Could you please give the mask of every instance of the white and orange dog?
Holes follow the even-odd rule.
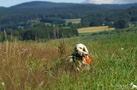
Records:
[[[74,54],[73,52],[71,57],[70,55],[67,59],[68,62],[70,63],[74,63],[73,66],[74,64],[77,71],[85,70],[89,70],[90,68],[89,64],[90,64],[91,61],[88,56],[88,51],[87,47],[83,44],[79,43],[81,44],[76,44],[74,48]]]

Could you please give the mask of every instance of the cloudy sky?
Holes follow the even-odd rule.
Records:
[[[99,4],[121,4],[132,3],[136,3],[137,1],[137,0],[86,0],[86,3],[90,3]]]
[[[82,3],[82,2],[86,3],[99,4],[122,4],[129,3],[133,3],[137,2],[137,0],[0,0],[0,6],[8,7],[18,4],[25,2],[36,1],[45,1],[58,2],[64,2],[71,3],[69,2],[74,3]]]

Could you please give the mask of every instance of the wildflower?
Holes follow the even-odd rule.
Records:
[[[2,84],[0,85],[5,86],[5,83],[3,82],[0,83]]]
[[[124,50],[124,48],[121,48],[121,50]]]
[[[133,87],[130,89],[137,89],[137,85],[135,85],[132,83],[129,85]]]

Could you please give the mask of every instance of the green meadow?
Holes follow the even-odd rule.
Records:
[[[78,37],[71,38],[67,39],[63,39],[51,40],[47,42],[43,42],[25,41],[16,41],[16,40],[12,42],[6,41],[0,44],[0,90],[129,90],[133,87],[129,84],[133,83],[137,85],[137,69],[136,71],[137,63],[137,33],[136,29],[131,32],[118,32],[120,33],[112,32],[114,33],[108,32],[104,32],[103,34],[99,33],[93,34],[82,34]],[[91,68],[90,71],[84,71],[78,72],[71,70],[67,70],[67,66],[64,62],[66,57],[70,55],[73,51],[74,45],[78,43],[82,43],[86,45],[89,51],[89,56],[92,61],[90,65]]]

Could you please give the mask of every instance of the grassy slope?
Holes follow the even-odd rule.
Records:
[[[27,42],[15,42],[11,43],[7,42],[3,43],[0,44],[0,64],[1,62],[0,69],[0,89],[13,90],[49,90],[109,90],[126,89],[130,90],[131,88],[130,83],[132,82],[136,84],[137,84],[137,73],[136,69],[137,63],[137,45],[137,33],[130,32],[123,35],[119,37],[115,37],[108,39],[103,39],[92,41],[92,39],[88,38],[89,41],[91,39],[90,43],[86,38],[86,40],[79,38],[75,41],[74,37],[68,41],[66,40],[64,44],[60,41],[51,41],[47,43]],[[91,66],[91,70],[88,72],[85,71],[81,72],[75,72],[72,70],[68,70],[70,71],[65,70],[66,66],[65,64],[62,64],[63,59],[60,58],[64,58],[69,55],[73,51],[73,47],[76,43],[80,43],[80,42],[86,45],[89,51],[89,55],[92,60]],[[61,49],[57,49],[60,47],[65,47]],[[5,85],[1,84],[4,83]]]

